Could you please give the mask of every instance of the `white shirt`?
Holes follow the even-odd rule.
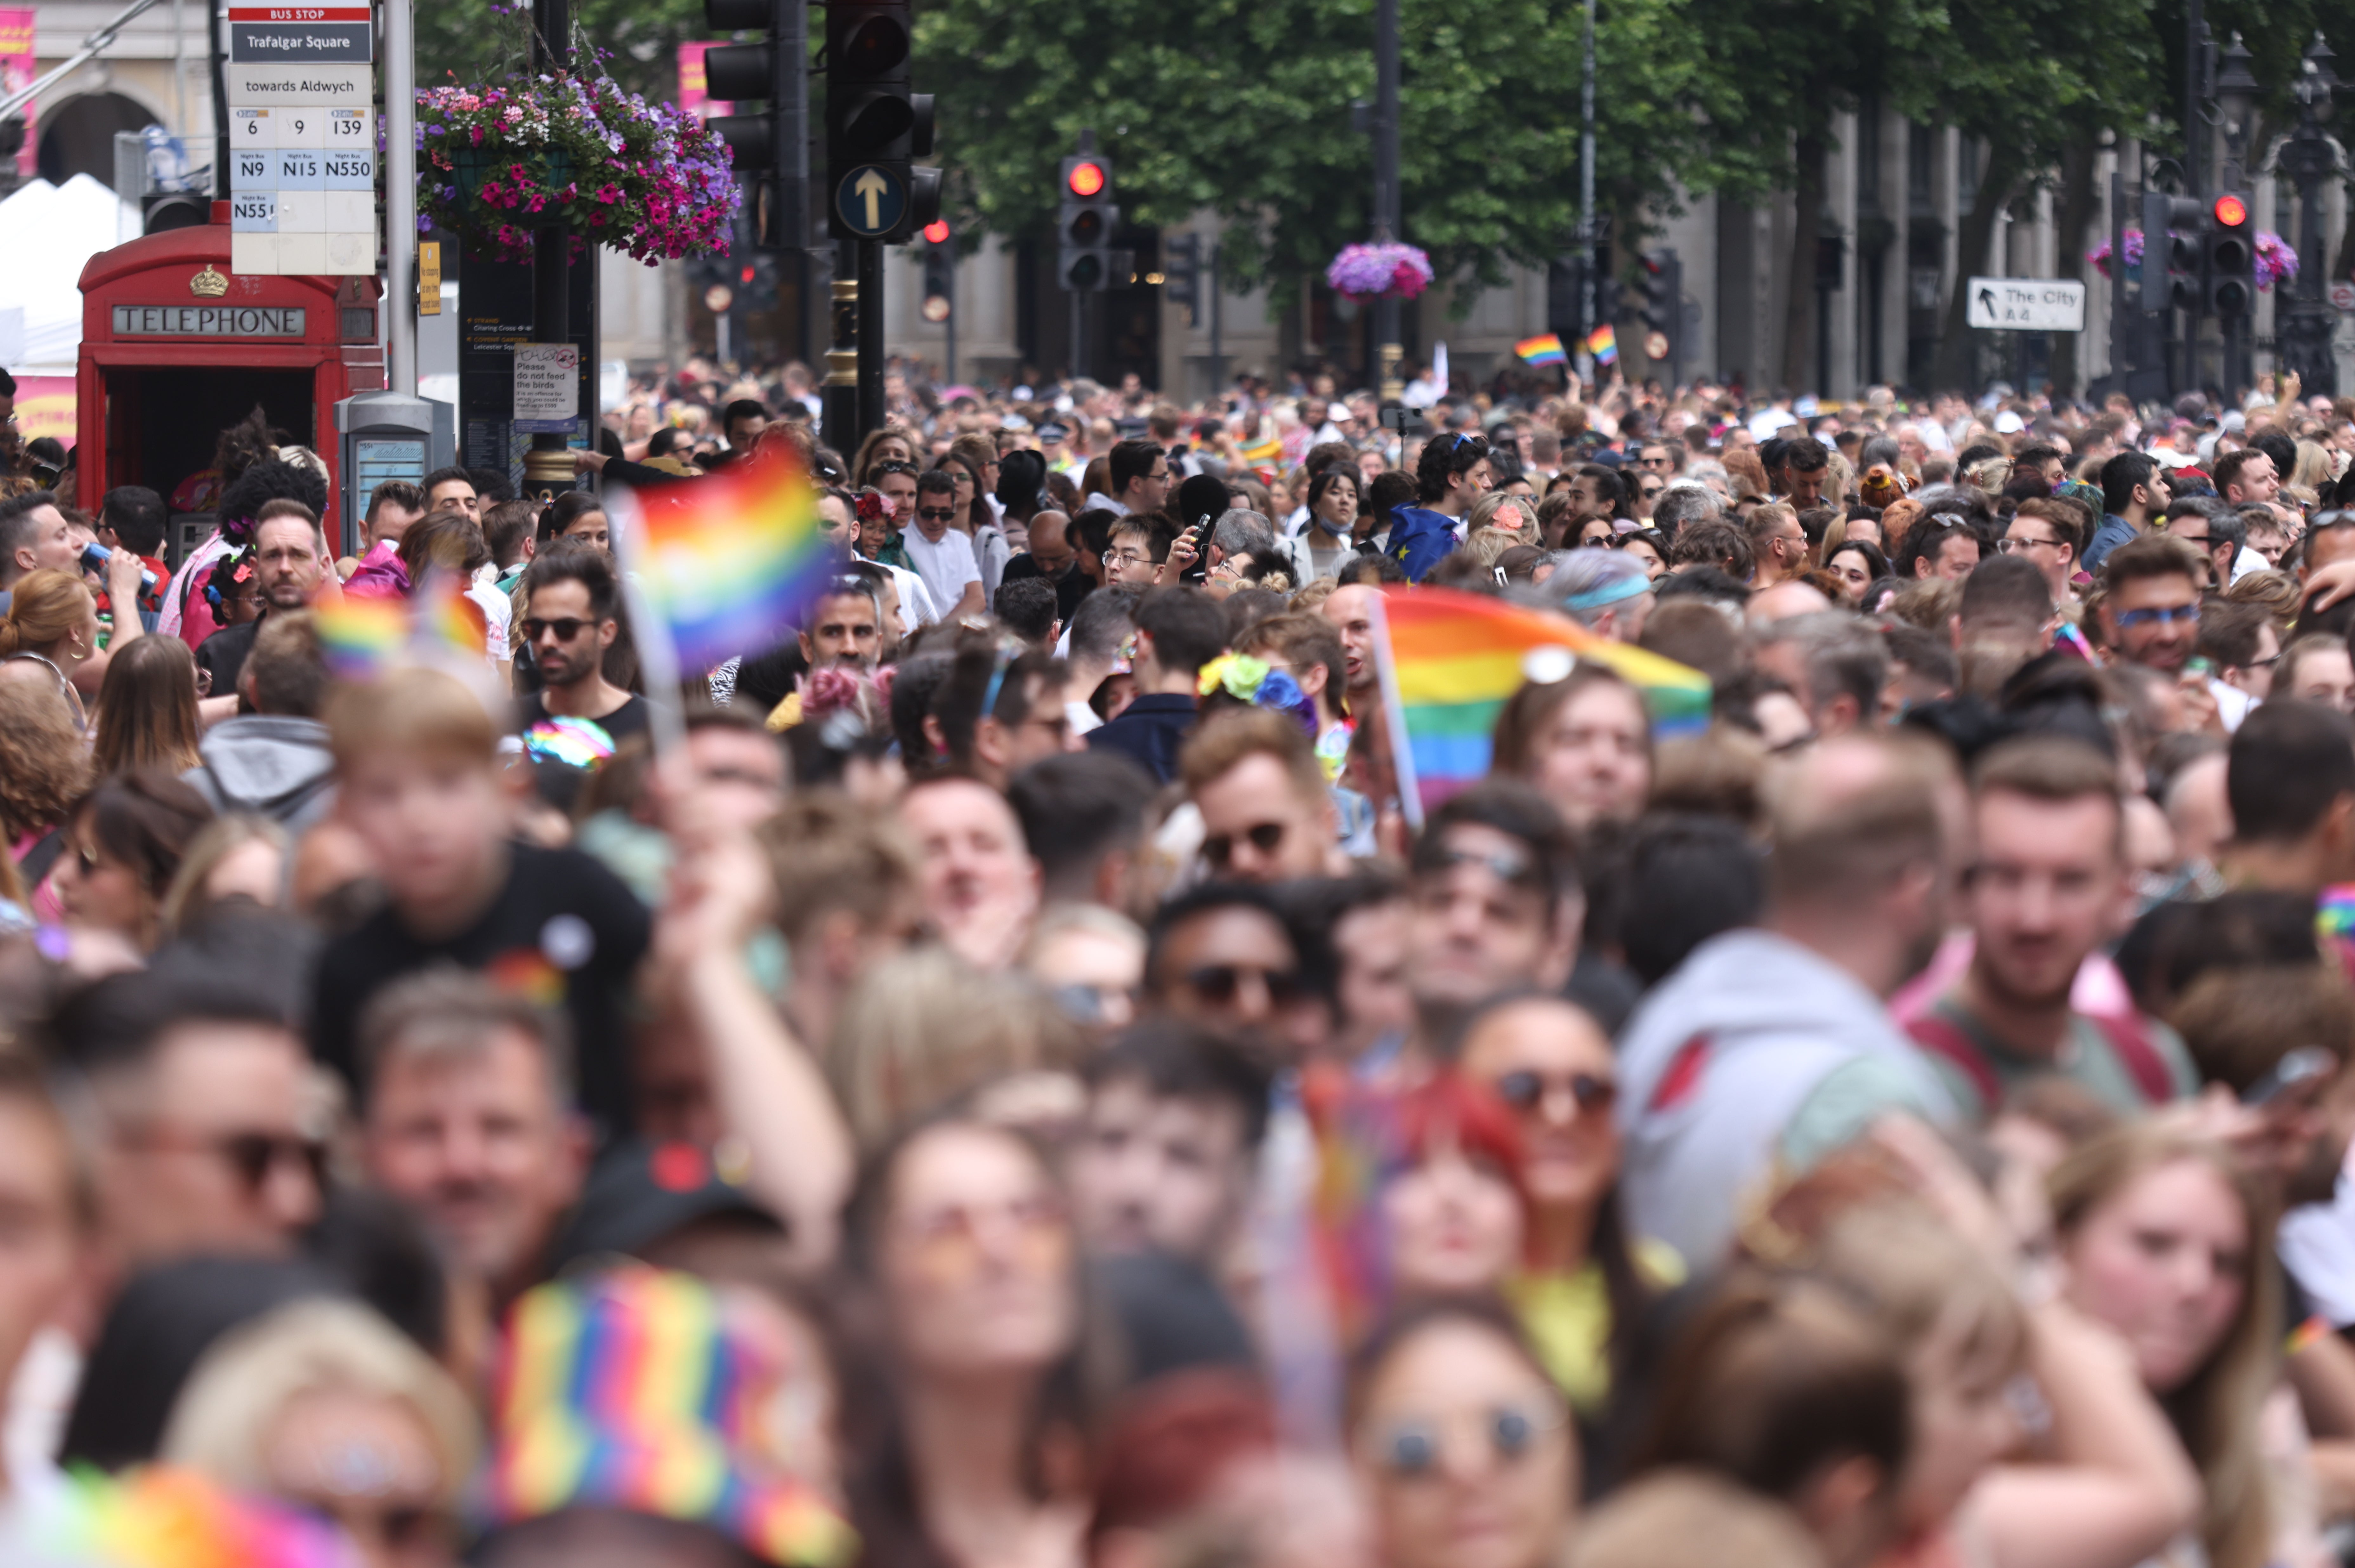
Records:
[[[925,539],[920,529],[911,527],[901,534],[901,547],[937,608],[934,620],[954,609],[967,584],[983,581],[970,538],[951,528],[937,543]]]
[[[1749,429],[1754,440],[1763,441],[1770,438],[1782,429],[1796,425],[1800,422],[1789,410],[1770,407],[1753,415],[1749,422]]]
[[[891,574],[899,593],[902,620],[910,628],[934,624],[941,618],[941,613],[922,579],[913,571],[880,562],[870,562]]]

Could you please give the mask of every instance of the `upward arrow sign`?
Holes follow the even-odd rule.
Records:
[[[860,175],[853,185],[854,193],[864,199],[865,227],[872,231],[883,228],[880,217],[880,198],[890,188],[889,183],[879,171],[869,167]]]

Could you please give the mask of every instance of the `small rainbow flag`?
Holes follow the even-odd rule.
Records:
[[[1607,323],[1593,329],[1584,341],[1587,351],[1599,364],[1614,364],[1618,356],[1614,326]]]
[[[648,608],[666,624],[681,670],[697,674],[736,656],[773,645],[831,579],[838,559],[819,526],[815,491],[796,460],[773,443],[760,448],[750,458],[711,475],[640,489],[634,496],[636,538],[628,541]]]
[[[349,1540],[329,1521],[274,1501],[229,1493],[191,1470],[150,1465],[112,1477],[79,1470],[69,1477],[54,1504],[28,1510],[30,1546],[38,1561],[99,1562],[133,1568],[359,1568],[363,1560]]]
[[[1506,701],[1525,683],[1525,659],[1535,649],[1558,648],[1614,670],[1644,694],[1657,738],[1696,731],[1708,722],[1712,688],[1701,673],[1637,647],[1599,637],[1570,620],[1482,595],[1445,589],[1400,587],[1385,589],[1378,664],[1391,723],[1401,795],[1412,821],[1489,773],[1496,718]]]
[[[1567,364],[1567,355],[1563,344],[1558,334],[1547,333],[1524,339],[1514,345],[1517,356],[1532,366],[1550,366]]]
[[[342,595],[319,604],[314,613],[324,656],[331,672],[339,678],[357,681],[376,678],[405,658],[453,652],[480,662],[487,654],[487,626],[483,609],[465,595],[464,581],[453,572],[437,571],[429,576],[412,598]]]

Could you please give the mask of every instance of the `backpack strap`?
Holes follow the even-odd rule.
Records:
[[[1918,1046],[1959,1072],[1973,1086],[1978,1095],[1983,1115],[1992,1115],[2001,1101],[2000,1083],[1992,1065],[1961,1029],[1952,1021],[1934,1010],[1923,1014],[1907,1026],[1907,1032]]]
[[[2147,1104],[2154,1105],[2165,1104],[2175,1097],[2176,1086],[2168,1067],[2150,1036],[2139,1011],[2128,1016],[2087,1016],[2107,1040]]]

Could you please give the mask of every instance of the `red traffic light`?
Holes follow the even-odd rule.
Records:
[[[1083,198],[1096,197],[1105,187],[1105,177],[1103,166],[1092,161],[1083,161],[1072,165],[1067,179],[1068,187],[1073,195]]]
[[[741,268],[741,280],[742,283],[749,286],[754,283],[756,275],[756,270],[754,264],[747,263]]]
[[[2246,224],[2250,216],[2244,200],[2237,195],[2226,194],[2218,197],[2213,203],[2213,216],[2220,226],[2237,229]]]
[[[925,226],[922,231],[923,238],[932,245],[943,245],[950,239],[950,227],[946,220],[941,219]]]

